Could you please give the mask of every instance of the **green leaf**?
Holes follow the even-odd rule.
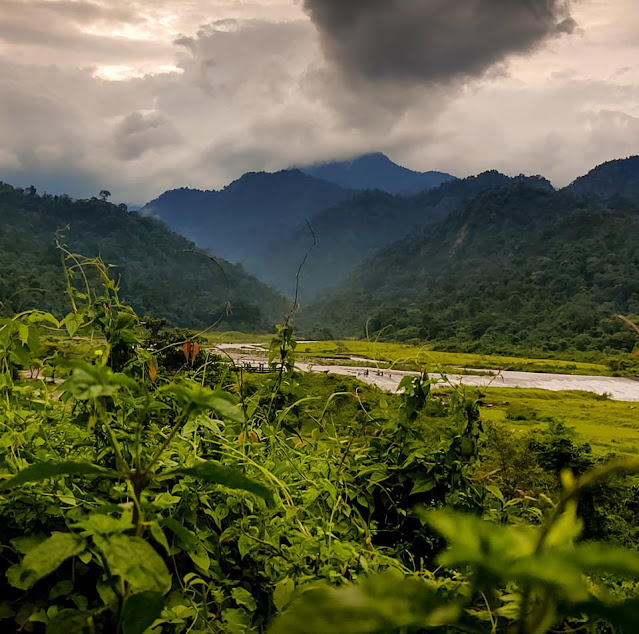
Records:
[[[150,532],[155,541],[162,546],[165,551],[167,555],[170,555],[170,549],[167,538],[162,529],[160,525],[155,521],[149,523],[149,528]]]
[[[568,552],[566,556],[586,574],[606,574],[630,577],[639,579],[639,555],[638,551],[613,546],[603,543],[582,543],[575,546],[574,550]]]
[[[506,501],[500,489],[496,486],[492,485],[488,485],[487,487],[486,485],[486,490],[488,491],[502,503],[502,505],[506,503]]]
[[[60,612],[51,620],[46,629],[46,634],[93,634],[95,630],[93,622],[93,612],[87,611],[80,611],[68,609]]]
[[[26,324],[18,323],[17,325],[18,331],[18,335],[20,340],[23,345],[27,346],[29,341],[29,328]]]
[[[237,604],[246,608],[250,612],[254,612],[257,608],[257,604],[254,598],[250,592],[245,589],[241,587],[235,587],[232,591],[232,595]]]
[[[15,612],[11,605],[9,601],[4,601],[0,603],[0,621],[11,618],[15,616]]]
[[[47,539],[46,534],[36,533],[31,535],[19,537],[12,539],[11,543],[15,550],[24,555],[28,554],[33,549]]]
[[[187,475],[205,481],[221,485],[230,488],[244,490],[252,493],[261,497],[269,504],[273,504],[273,496],[270,490],[258,483],[248,478],[242,473],[226,467],[223,467],[216,463],[211,461],[206,461],[189,468],[176,469],[165,474],[166,476],[173,475]]]
[[[168,592],[171,586],[171,576],[164,561],[151,545],[142,538],[120,534],[115,534],[107,537],[96,535],[92,536],[94,543],[102,553],[112,575],[120,577],[129,583],[133,592],[141,592],[150,591],[164,593]]]
[[[526,588],[544,588],[571,601],[585,601],[588,596],[588,590],[578,565],[572,554],[572,546],[568,547],[546,549],[536,554],[538,532],[531,527],[519,526],[499,526],[476,517],[458,512],[443,509],[425,513],[425,520],[448,540],[449,548],[439,556],[438,563],[444,566],[454,567],[469,566],[476,572],[487,572],[501,583],[515,582]]]
[[[289,578],[285,578],[278,582],[273,593],[273,602],[279,613],[289,604],[295,589],[295,582]]]
[[[164,596],[160,593],[150,591],[132,595],[128,598],[124,607],[122,617],[124,634],[143,634],[161,614],[165,603]]]
[[[94,365],[79,361],[75,361],[69,364],[73,369],[71,376],[64,384],[63,388],[65,392],[70,392],[77,400],[87,400],[112,396],[122,388],[132,391],[137,391],[139,387],[135,380],[121,373],[116,373],[106,366]]]
[[[192,414],[205,413],[212,410],[226,419],[236,422],[242,422],[244,419],[241,409],[233,402],[230,395],[222,391],[214,391],[200,385],[192,381],[184,381],[178,384],[171,384],[162,389],[162,391],[173,395],[181,408],[187,410]]]
[[[52,324],[57,328],[61,327],[61,322],[56,319],[51,313],[45,313],[41,315],[41,319],[42,321],[46,321]]]
[[[60,325],[64,325],[70,338],[73,338],[82,323],[82,318],[75,313],[70,313],[63,319]]]
[[[70,526],[75,529],[79,528],[85,531],[85,536],[98,533],[104,535],[115,533],[122,533],[132,528],[132,513],[128,512],[119,517],[115,517],[98,512],[85,516],[76,523]]]
[[[210,567],[210,558],[204,546],[195,533],[187,529],[179,522],[172,518],[166,518],[162,523],[174,533],[189,556],[195,565],[204,571],[208,571]]]
[[[378,634],[382,632],[411,631],[441,626],[455,621],[460,611],[458,607],[449,602],[445,606],[443,598],[421,581],[388,572],[367,578],[359,585],[352,585],[341,588],[316,587],[307,591],[291,603],[290,607],[273,622],[268,634],[334,634]]]
[[[11,566],[6,573],[7,579],[12,586],[23,590],[29,589],[40,579],[54,571],[67,559],[82,552],[85,546],[84,540],[78,536],[70,533],[54,532],[50,537],[28,552],[20,564]]]
[[[170,529],[180,541],[185,550],[194,550],[198,544],[199,541],[193,532],[187,529],[179,522],[173,518],[169,517],[162,521],[163,525]]]
[[[0,484],[0,491],[6,490],[30,482],[36,482],[55,477],[70,475],[101,475],[105,477],[121,477],[118,473],[89,463],[72,461],[63,461],[59,462],[45,462],[32,465],[21,471],[14,477]]]

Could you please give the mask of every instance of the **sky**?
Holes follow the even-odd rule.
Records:
[[[639,154],[639,1],[623,0],[0,0],[0,180],[19,186],[35,185],[38,190],[84,198],[108,188],[115,202],[141,204],[174,187],[220,188],[247,171],[274,170],[380,151],[409,169],[446,171],[461,177],[494,168],[508,174],[542,174],[561,187],[603,161]]]

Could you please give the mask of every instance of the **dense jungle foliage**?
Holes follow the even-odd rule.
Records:
[[[115,275],[122,274],[122,294],[140,314],[151,313],[175,324],[205,328],[223,316],[220,327],[227,330],[264,331],[281,318],[288,307],[287,301],[237,266],[219,259],[219,266],[204,255],[195,253],[193,244],[156,221],[98,199],[74,201],[64,196],[38,195],[34,189],[20,190],[0,182],[0,314],[8,315],[30,308],[46,309],[61,317],[66,309],[60,254],[56,248],[55,233],[68,226],[63,236],[71,249],[92,255],[101,255],[117,265],[113,270]],[[229,300],[232,310],[225,310]]]
[[[597,166],[585,175],[578,178],[566,188],[575,193],[590,195],[605,199],[620,197],[635,199],[639,198],[639,156],[633,156],[626,158],[609,161]]]
[[[441,632],[633,632],[639,617],[639,537],[634,520],[639,509],[639,460],[597,460],[560,425],[549,419],[546,432],[516,437],[500,426],[483,424],[481,394],[455,389],[433,393],[427,375],[405,378],[401,395],[383,394],[349,379],[302,375],[294,371],[295,338],[289,322],[278,327],[270,349],[271,375],[254,377],[204,352],[195,338],[173,341],[156,321],[145,332],[135,312],[119,300],[119,289],[100,260],[69,254],[64,258],[70,311],[63,319],[34,309],[0,320],[0,569],[0,615],[3,631],[80,632],[370,633]],[[63,354],[49,343],[62,332],[94,342],[84,357]],[[164,354],[175,347],[181,362]],[[64,384],[51,379],[65,373]]]
[[[569,350],[586,351],[631,351],[635,344],[634,334],[615,314],[639,314],[639,202],[620,199],[606,203],[524,183],[484,192],[453,213],[435,229],[397,242],[364,264],[339,293],[304,310],[299,321],[307,335],[326,328],[335,336],[363,334],[368,319],[368,332],[401,341],[417,340],[436,342],[440,348],[467,352],[544,354]]]

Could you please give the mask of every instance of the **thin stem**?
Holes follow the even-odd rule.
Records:
[[[180,416],[179,416],[173,426],[169,435],[155,453],[147,466],[142,472],[145,477],[150,473],[150,471],[159,459],[161,455],[164,451],[171,443],[188,416],[188,413],[184,413]]]

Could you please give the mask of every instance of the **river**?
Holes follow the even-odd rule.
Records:
[[[502,371],[474,370],[483,374],[448,374],[445,379],[440,375],[431,375],[438,379],[437,387],[443,387],[449,384],[483,387],[532,388],[554,391],[575,390],[591,392],[601,395],[608,394],[612,400],[639,402],[639,380],[629,378],[581,375],[573,375],[512,371]],[[318,363],[298,362],[295,367],[301,371],[350,376],[387,391],[396,391],[403,376],[416,376],[417,372],[394,370],[383,370],[379,373],[376,367],[359,367],[344,365],[323,365],[319,359]],[[232,344],[220,346],[218,351],[237,360],[257,363],[265,361],[264,356],[257,355],[262,349],[256,344]]]

